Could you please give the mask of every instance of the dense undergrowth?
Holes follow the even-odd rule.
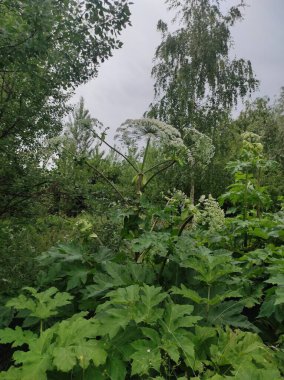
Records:
[[[31,286],[23,287],[19,295],[13,296],[8,286],[2,294],[0,339],[1,365],[0,379],[14,380],[69,379],[109,379],[113,380],[132,379],[255,379],[282,379],[284,375],[284,213],[281,196],[273,206],[267,187],[262,186],[259,175],[271,170],[273,163],[264,159],[256,135],[249,134],[244,136],[243,148],[239,160],[228,164],[235,180],[218,202],[213,198],[203,196],[195,206],[181,191],[176,191],[165,199],[163,207],[151,203],[145,194],[140,193],[139,198],[126,204],[120,203],[97,218],[88,214],[82,214],[73,221],[51,221],[49,233],[29,250],[34,259],[32,279],[21,279]],[[51,243],[62,241],[40,255],[32,254],[33,250],[44,251],[48,245],[46,238]],[[23,246],[27,247],[24,229],[19,229]],[[32,227],[40,235],[41,230],[39,225]],[[13,248],[21,253],[21,245]],[[9,225],[3,233],[9,233]]]

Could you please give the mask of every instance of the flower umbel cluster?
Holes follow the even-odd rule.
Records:
[[[210,193],[207,199],[204,195],[200,197],[199,202],[196,206],[198,210],[194,218],[194,222],[195,226],[202,226],[206,228],[211,232],[217,231],[221,230],[224,226],[225,222],[225,215],[218,202],[213,198]]]
[[[128,119],[117,129],[117,133],[116,137],[119,137],[121,141],[125,142],[130,141],[137,141],[150,138],[151,140],[161,144],[184,148],[185,146],[180,133],[177,129],[170,125],[155,119],[147,118],[142,119]]]

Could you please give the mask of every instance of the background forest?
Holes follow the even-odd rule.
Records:
[[[90,114],[82,97],[75,107],[70,106],[70,99],[76,88],[97,75],[100,66],[121,46],[120,34],[131,22],[130,2],[126,0],[111,1],[103,0],[0,0],[0,366],[0,379],[14,380],[163,379],[221,379],[278,380],[284,377],[284,88],[273,103],[266,97],[251,101],[250,96],[259,86],[250,61],[232,56],[232,27],[246,14],[243,2],[224,9],[217,0],[166,0],[175,18],[175,29],[160,19],[157,26],[162,38],[153,60],[154,99],[142,118],[128,119],[117,129],[114,141],[109,137],[108,128]],[[243,102],[243,108],[238,116],[234,116],[234,107]]]

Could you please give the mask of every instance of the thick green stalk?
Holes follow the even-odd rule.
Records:
[[[150,138],[148,138],[147,141],[146,147],[144,153],[141,169],[141,171],[138,175],[137,184],[137,194],[141,195],[143,187],[143,181],[145,173],[144,174],[144,169],[147,157],[149,147],[150,143]]]
[[[131,162],[127,156],[126,156],[121,152],[107,142],[97,134],[93,131],[90,131],[93,133],[94,137],[98,138],[100,141],[106,145],[115,152],[125,159],[129,164],[135,171],[137,173],[139,173],[139,171],[135,165]]]
[[[145,171],[144,170],[144,174],[145,174],[157,168],[162,165],[170,163],[174,162],[173,161],[173,159],[169,159],[171,160],[166,160],[154,165],[155,166],[153,166]]]
[[[148,180],[143,187],[143,191],[152,179],[153,179],[159,174],[163,171],[167,169],[176,163],[176,161],[174,160],[170,162],[170,164],[162,168],[156,172],[154,173],[153,174]]]
[[[108,183],[115,192],[119,195],[121,199],[125,202],[125,198],[124,197],[121,193],[111,181],[100,171],[92,165],[90,164],[86,161],[84,161],[87,166],[88,166],[92,169]]]
[[[207,300],[206,310],[207,318],[208,316],[210,307],[209,302],[210,304],[211,291],[211,287],[212,286],[208,285]]]
[[[161,282],[162,277],[165,267],[166,264],[169,258],[174,252],[174,244],[171,244],[171,245],[168,250],[167,254],[164,259],[162,263],[158,277],[158,281]],[[182,234],[186,226],[192,221],[194,216],[192,215],[190,215],[184,222],[180,228],[177,236],[180,237]]]
[[[150,144],[150,137],[149,139],[148,137],[147,142],[144,154],[143,159],[141,170],[142,174],[144,172],[144,168],[146,161],[149,148]]]
[[[248,206],[247,202],[248,194],[248,172],[246,169],[245,186],[244,198],[243,211],[243,221],[246,221],[247,219],[247,212]],[[244,238],[244,248],[246,248],[248,244],[248,240],[247,227],[245,227]]]

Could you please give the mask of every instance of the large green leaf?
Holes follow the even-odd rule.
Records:
[[[165,312],[162,322],[161,320],[161,325],[164,332],[172,334],[176,331],[181,328],[191,327],[195,325],[198,321],[202,319],[202,317],[196,316],[191,315],[193,311],[193,306],[189,305],[180,305],[170,302],[166,306]]]
[[[218,341],[210,347],[211,358],[210,359],[216,367],[220,368],[230,366],[236,370],[236,374],[243,369],[244,373],[246,368],[264,369],[265,370],[271,369],[273,371],[277,369],[277,363],[273,353],[269,348],[265,346],[258,335],[253,333],[238,331],[240,330],[233,331],[227,328],[226,331],[219,330],[218,335],[219,333]]]
[[[225,301],[220,304],[210,308],[208,316],[208,321],[213,325],[218,325],[238,327],[244,329],[257,331],[257,329],[247,318],[247,317],[242,314],[243,308],[244,308],[243,301]]]
[[[260,369],[250,365],[245,365],[240,368],[239,368],[235,371],[234,372],[233,370],[234,376],[230,376],[226,377],[226,379],[243,380],[268,380],[272,379],[275,380],[279,380],[283,379],[278,369],[274,368],[266,369]]]
[[[108,357],[107,363],[106,370],[110,379],[115,380],[124,380],[126,376],[127,371],[126,368],[126,363],[122,361],[119,357],[115,356],[111,357]]]
[[[7,307],[12,307],[18,310],[28,310],[30,316],[38,318],[42,320],[46,319],[57,314],[60,307],[70,304],[73,297],[69,293],[63,292],[64,293],[59,292],[57,288],[52,287],[42,292],[38,292],[33,287],[27,287],[23,289],[27,291],[31,294],[30,298],[29,298],[22,294],[15,298],[10,299],[7,303]]]
[[[198,304],[202,304],[213,305],[219,304],[224,300],[227,298],[240,297],[241,297],[241,293],[236,290],[227,291],[223,291],[223,293],[210,298],[208,297],[202,297],[195,291],[191,289],[187,288],[182,284],[180,289],[176,287],[172,287],[172,293],[175,294],[180,295],[186,298],[190,299],[194,302]]]
[[[67,274],[68,278],[67,287],[67,291],[68,291],[75,288],[75,287],[79,287],[85,284],[87,280],[87,278],[90,272],[90,270],[84,267],[76,266],[68,271]]]
[[[131,370],[132,375],[144,375],[148,374],[149,370],[152,368],[158,371],[160,367],[162,358],[161,359],[161,354],[159,349],[153,341],[144,339],[140,339],[132,343],[132,345],[135,351],[131,356],[132,360],[132,372]]]
[[[163,309],[159,306],[168,295],[162,291],[161,287],[150,286],[145,284],[143,286],[133,285],[123,288],[119,288],[106,294],[106,298],[110,299],[97,308],[97,318],[100,322],[101,325],[100,330],[103,334],[107,333],[110,337],[114,337],[118,332],[120,328],[124,328],[132,321],[139,323],[144,322],[150,324],[155,323],[163,314]]]
[[[101,296],[103,294],[112,289],[129,286],[135,284],[152,283],[154,278],[154,274],[147,265],[128,262],[125,264],[118,264],[114,262],[108,262],[102,265],[103,271],[96,273],[94,277],[94,284],[87,286],[86,290],[83,290],[84,298],[89,298]]]
[[[23,379],[23,375],[22,368],[20,368],[10,367],[8,371],[1,371],[0,374],[0,379],[3,380],[21,380]]]
[[[78,358],[80,366],[85,369],[89,366],[89,362],[92,361],[96,367],[100,366],[106,362],[107,354],[107,353],[103,347],[104,347],[102,342],[95,340],[88,340],[90,341],[79,343],[78,345],[74,346],[74,350],[77,358]]]
[[[47,379],[46,371],[53,369],[52,360],[52,353],[54,345],[52,343],[53,335],[53,331],[49,329],[42,333],[40,337],[36,340],[30,342],[29,347],[29,351],[25,352],[20,351],[16,351],[13,356],[14,359],[17,364],[22,364],[22,380],[27,380],[29,379],[34,380],[43,379],[43,380]]]
[[[57,369],[63,372],[68,372],[72,370],[73,368],[77,363],[77,359],[76,355],[72,346],[68,347],[55,347],[53,353],[54,356],[53,363]]]
[[[140,295],[141,299],[140,310],[141,314],[136,321],[143,321],[150,324],[155,322],[161,317],[163,313],[163,309],[157,306],[167,297],[167,293],[163,292],[161,287],[149,286],[144,284],[141,290]]]
[[[98,327],[93,319],[84,319],[80,313],[77,317],[75,316],[69,320],[64,321],[56,326],[56,338],[55,347],[53,352],[54,362],[57,368],[63,372],[68,372],[78,363],[82,368],[86,369],[92,361],[96,367],[106,362],[106,352],[101,341],[94,339],[98,334]]]
[[[1,344],[12,343],[12,347],[22,346],[24,344],[28,344],[33,341],[37,340],[37,335],[32,332],[28,330],[27,331],[23,330],[18,326],[17,325],[15,329],[7,328],[0,330],[0,340]]]
[[[278,262],[274,264],[275,265],[270,268],[269,267],[270,272],[274,274],[265,282],[267,282],[278,286],[276,287],[275,288],[275,305],[277,305],[284,304],[284,262],[279,260]],[[279,272],[283,272],[283,273],[279,273]]]
[[[169,302],[167,303],[164,316],[160,323],[162,334],[162,346],[171,358],[176,362],[179,360],[180,353],[182,353],[187,364],[187,365],[192,366],[194,361],[195,354],[194,347],[194,343],[187,331],[186,328],[192,328],[202,317],[191,315],[193,311],[193,306],[189,305],[179,305]]]

